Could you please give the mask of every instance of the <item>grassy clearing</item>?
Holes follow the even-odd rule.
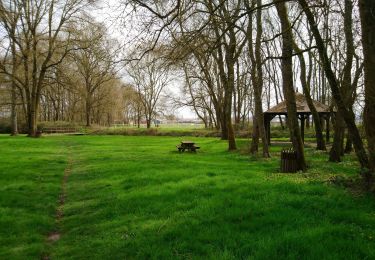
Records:
[[[41,253],[44,249],[45,234],[54,228],[54,216],[56,209],[58,195],[60,191],[61,181],[66,163],[66,157],[64,147],[66,141],[46,138],[40,140],[22,137],[12,138],[0,136],[0,239],[0,259],[13,259],[40,258]]]
[[[198,128],[190,127],[174,127],[170,126],[170,127],[163,126],[161,127],[153,127],[148,129],[144,127],[139,128],[135,127],[93,127],[90,129],[86,129],[87,134],[96,135],[114,135],[137,136],[176,136],[174,137],[183,136],[208,137],[217,137],[221,134],[217,131],[200,127]]]
[[[136,136],[172,136],[177,137],[182,136],[205,137],[220,137],[221,135],[220,131],[213,129],[206,129],[203,125],[195,124],[190,125],[186,124],[176,125],[170,124],[168,125],[160,125],[160,127],[152,127],[148,129],[144,126],[138,128],[134,126],[124,126],[104,127],[94,126],[90,128],[83,128],[82,132],[93,135],[113,135]],[[290,140],[289,136],[290,134],[288,129],[283,129],[278,126],[272,126],[271,133],[272,141],[288,141]],[[236,131],[236,138],[251,138],[251,133],[252,129],[250,125],[247,128]],[[310,127],[305,130],[305,141],[310,142],[315,142],[315,135],[314,128]]]
[[[268,160],[249,158],[244,152],[248,141],[240,140],[239,144],[244,150],[238,153],[226,153],[226,143],[214,138],[191,138],[202,147],[197,154],[180,154],[174,150],[182,137],[78,136],[69,137],[65,136],[44,137],[38,140],[21,137],[14,138],[0,136],[0,225],[0,258],[38,258],[46,251],[52,258],[97,259],[160,258],[164,259],[189,258],[231,259],[238,258],[343,258],[348,259],[375,258],[375,198],[368,196],[354,196],[349,192],[326,182],[332,175],[355,176],[358,170],[355,162],[349,156],[342,164],[328,164],[324,153],[307,150],[311,168],[307,174],[277,174],[279,147],[272,147],[273,158]],[[72,171],[67,184],[67,196],[62,223],[58,225],[62,234],[61,240],[51,245],[45,242],[46,235],[55,228],[54,217],[62,176],[70,153],[73,158]]]

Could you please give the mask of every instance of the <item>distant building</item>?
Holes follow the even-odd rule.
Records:
[[[153,120],[155,127],[159,127],[160,124],[162,124],[162,121],[158,119],[155,119]]]

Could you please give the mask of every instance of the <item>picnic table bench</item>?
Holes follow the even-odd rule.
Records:
[[[176,146],[179,151],[180,152],[184,152],[186,150],[193,152],[196,152],[197,149],[200,149],[200,147],[195,145],[195,143],[191,141],[181,141],[181,144]]]

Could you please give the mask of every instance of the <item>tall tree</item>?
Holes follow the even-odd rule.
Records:
[[[289,128],[294,150],[296,151],[297,155],[298,168],[303,171],[306,170],[306,164],[305,160],[303,144],[300,129],[298,123],[297,113],[296,102],[293,78],[293,60],[293,39],[291,31],[291,25],[289,21],[288,16],[287,9],[285,3],[274,0],[279,18],[281,23],[282,39],[282,66],[283,86],[284,96],[286,101],[288,118],[288,122]]]
[[[227,133],[226,134],[228,141],[228,150],[233,150],[237,149],[235,139],[234,128],[232,122],[232,104],[235,85],[235,64],[239,57],[246,42],[244,39],[239,39],[238,34],[239,31],[236,26],[237,18],[241,9],[241,1],[229,2],[223,5],[221,2],[211,1],[207,1],[207,8],[211,18],[217,47],[217,56],[215,56],[219,70],[219,74],[224,90],[223,115]]]
[[[140,61],[134,63],[129,67],[128,72],[129,76],[132,78],[138,94],[139,98],[142,103],[144,110],[144,114],[146,119],[146,123],[147,129],[151,127],[152,120],[153,120],[156,113],[157,107],[161,105],[160,100],[162,93],[170,82],[169,68],[165,62],[157,56],[156,52],[150,53]]]
[[[74,20],[76,15],[82,11],[92,1],[78,0],[65,0],[58,3],[54,0],[27,1],[15,0],[1,1],[0,8],[9,12],[15,12],[19,14],[20,18],[15,29],[14,35],[7,34],[15,44],[22,69],[22,75],[10,75],[17,83],[22,90],[26,102],[27,126],[29,136],[36,136],[38,114],[39,110],[41,94],[45,85],[45,78],[48,71],[61,62],[71,50],[68,43],[71,39],[71,32],[67,30],[66,25]],[[13,11],[8,8],[14,7]]]
[[[262,140],[263,152],[263,157],[270,157],[268,146],[269,145],[265,128],[263,112],[262,104],[263,82],[263,70],[262,66],[263,62],[261,54],[261,44],[263,31],[262,22],[262,0],[257,0],[256,3],[256,32],[255,51],[253,47],[252,36],[252,11],[251,13],[252,6],[251,8],[248,2],[247,2],[246,6],[249,13],[248,30],[248,45],[250,57],[252,64],[252,68],[251,75],[254,91],[255,116],[255,120],[253,124],[253,130],[251,150],[250,152],[254,154],[258,151],[258,139],[260,135]],[[259,131],[259,135],[257,133]]]
[[[352,73],[353,61],[355,53],[353,33],[352,31],[353,23],[353,4],[351,0],[345,0],[344,15],[344,29],[346,50],[345,59],[345,64],[343,70],[343,75],[342,80],[340,86],[340,90],[342,95],[344,99],[345,104],[349,107],[353,105],[353,92],[355,92],[355,88],[353,88],[352,79]],[[334,137],[332,148],[330,152],[329,160],[333,162],[341,162],[341,157],[344,153],[344,143],[345,131],[346,125],[343,117],[340,112],[336,114],[335,122]]]
[[[17,95],[18,87],[16,79],[17,75],[18,66],[20,65],[20,60],[18,56],[16,44],[16,30],[20,20],[20,14],[17,8],[16,3],[10,1],[7,3],[0,2],[0,22],[5,30],[7,38],[9,42],[9,46],[6,52],[10,57],[7,55],[4,56],[4,61],[1,66],[2,73],[6,75],[6,77],[10,78],[11,84],[10,83],[11,101],[11,135],[14,136],[18,134],[17,106]]]
[[[297,44],[294,40],[293,45],[294,49],[298,56],[300,63],[300,79],[304,94],[305,94],[306,101],[313,117],[315,129],[317,145],[317,150],[326,150],[326,147],[324,139],[320,116],[315,107],[313,101],[311,97],[309,81],[307,80],[306,69],[306,64],[305,59],[302,51],[298,46]],[[291,33],[290,37],[293,37],[291,30],[287,30],[289,31],[283,33]]]
[[[112,49],[113,42],[109,41],[105,31],[105,26],[91,22],[86,24],[77,32],[79,41],[77,48],[78,50],[73,53],[73,59],[77,69],[77,73],[80,77],[83,86],[85,103],[86,121],[86,126],[91,126],[94,97],[95,93],[107,83],[115,78],[114,55]]]
[[[306,16],[312,32],[314,36],[322,65],[324,70],[332,92],[332,95],[338,108],[339,112],[343,116],[354,145],[356,154],[362,168],[366,169],[370,168],[368,157],[362,140],[357,127],[355,123],[355,116],[353,110],[349,107],[346,106],[344,99],[340,91],[338,81],[332,69],[329,57],[328,58],[327,50],[314,18],[314,16],[307,3],[306,0],[298,0],[298,1]],[[364,175],[366,182],[370,181],[371,177],[368,175]]]
[[[359,0],[359,5],[361,18],[362,32],[362,39],[364,59],[365,85],[365,98],[364,121],[369,153],[369,167],[371,171],[367,175],[367,179],[370,185],[374,181],[375,167],[375,129],[374,125],[375,119],[375,1],[371,0]]]

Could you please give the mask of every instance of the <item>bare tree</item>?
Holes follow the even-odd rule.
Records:
[[[76,65],[78,74],[80,76],[83,87],[85,101],[86,121],[86,126],[90,126],[92,121],[93,101],[95,93],[107,83],[116,77],[116,73],[114,60],[113,45],[114,43],[110,41],[105,33],[105,27],[101,25],[90,22],[77,32],[80,40],[77,49],[79,49],[72,54]]]
[[[299,169],[306,170],[306,165],[303,145],[302,141],[301,134],[298,123],[297,114],[295,92],[293,85],[292,61],[293,49],[293,37],[291,31],[291,26],[288,17],[287,9],[284,3],[274,0],[278,14],[280,19],[281,25],[283,43],[282,50],[282,64],[283,86],[284,96],[286,100],[288,117],[288,123],[293,146],[297,154],[297,158]]]
[[[369,164],[370,172],[365,174],[369,186],[373,184],[375,171],[375,130],[374,126],[375,118],[375,19],[374,15],[375,7],[375,2],[371,0],[360,0],[359,5],[361,17],[362,33],[362,39],[364,59],[365,83],[365,98],[364,121],[369,153]]]
[[[298,56],[300,64],[300,79],[304,94],[305,94],[306,101],[313,117],[315,127],[317,146],[317,150],[326,150],[326,147],[323,135],[323,132],[321,124],[321,119],[314,105],[312,98],[311,99],[310,86],[308,79],[307,81],[306,65],[305,58],[304,58],[302,50],[298,47],[297,43],[293,40],[293,47],[296,53],[298,53]],[[290,37],[293,37],[292,33]]]
[[[129,76],[133,79],[136,88],[140,99],[143,105],[147,128],[151,128],[151,123],[159,103],[162,92],[170,82],[169,69],[163,61],[150,53],[140,61],[134,62],[129,66],[128,71]]]
[[[17,87],[18,87],[16,79],[18,66],[20,65],[20,60],[18,57],[16,43],[16,30],[20,20],[20,14],[17,10],[16,3],[10,1],[6,3],[1,2],[0,7],[0,21],[6,33],[5,35],[7,40],[9,41],[9,45],[3,60],[1,67],[2,73],[6,75],[6,77],[10,78],[11,84],[10,83],[11,101],[11,135],[15,136],[18,134],[17,111]]]
[[[353,62],[355,54],[354,39],[352,29],[353,31],[353,4],[351,0],[345,0],[345,5],[343,14],[344,22],[344,29],[346,50],[345,55],[345,63],[342,70],[343,75],[340,84],[340,90],[343,97],[345,103],[348,107],[352,107],[354,102],[352,98],[355,92],[356,85],[352,83],[352,78]],[[344,144],[345,130],[346,126],[342,113],[337,113],[335,120],[335,124],[334,139],[332,147],[330,154],[329,160],[333,162],[337,162],[341,161],[341,157],[344,153]]]
[[[256,15],[256,34],[255,51],[253,47],[252,36],[252,12],[249,10],[254,7],[250,7],[248,2],[247,4],[247,8],[249,12],[248,31],[248,44],[250,57],[252,62],[251,67],[252,65],[251,76],[254,90],[255,116],[253,127],[252,143],[251,148],[251,153],[255,154],[258,149],[258,139],[260,134],[262,140],[263,150],[263,157],[270,157],[268,149],[268,141],[266,132],[265,128],[263,112],[262,104],[263,80],[263,70],[262,66],[263,62],[261,54],[261,43],[263,30],[262,25],[262,10],[261,8],[262,4],[262,0],[257,0],[256,3],[257,8]]]
[[[42,89],[45,85],[45,77],[48,70],[60,63],[72,49],[70,47],[71,34],[66,25],[74,20],[76,15],[83,11],[84,8],[89,5],[91,1],[79,0],[69,1],[67,0],[57,3],[53,0],[29,1],[13,0],[1,1],[1,9],[3,13],[10,13],[14,12],[19,15],[19,19],[13,33],[7,34],[13,44],[15,44],[22,68],[22,73],[15,75],[11,73],[6,73],[21,87],[26,103],[28,132],[29,136],[36,136],[37,122],[39,108]]]
[[[310,8],[305,0],[298,0],[299,3],[305,14],[310,25],[311,30],[314,36],[319,53],[320,59],[331,89],[333,97],[338,108],[339,112],[344,118],[345,122],[347,126],[353,142],[357,156],[362,168],[369,168],[369,160],[360,135],[357,127],[355,123],[355,116],[353,111],[351,107],[347,107],[345,103],[344,99],[340,91],[338,81],[332,69],[329,57],[328,58],[327,50],[316,24],[315,19],[310,9]]]

